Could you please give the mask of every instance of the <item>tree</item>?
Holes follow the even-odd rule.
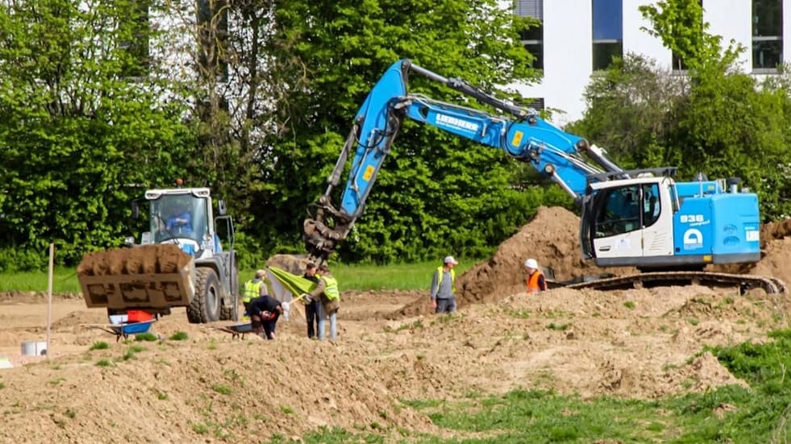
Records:
[[[655,61],[630,52],[622,59],[617,59],[607,71],[593,77],[584,94],[587,107],[582,119],[569,125],[566,130],[578,134],[583,134],[593,143],[608,150],[608,154],[625,168],[636,168],[652,166],[677,165],[684,163],[677,148],[668,143],[678,124],[678,113],[688,94],[689,84],[687,77],[672,74],[669,70],[661,68]]]
[[[83,2],[64,0],[43,0],[34,2],[6,2],[0,9],[0,148],[0,194],[5,196],[0,202],[0,246],[13,250],[0,258],[20,256],[16,249],[32,251],[34,256],[43,254],[48,243],[55,242],[60,251],[59,258],[74,262],[84,251],[110,246],[121,240],[127,225],[129,200],[140,193],[138,186],[174,177],[175,165],[192,154],[193,140],[188,128],[179,123],[183,108],[159,101],[156,81],[138,74],[153,68],[147,53],[132,43],[151,37],[154,31],[139,25],[146,10],[139,1]]]
[[[710,25],[703,20],[703,11],[702,2],[687,0],[663,0],[651,5],[642,5],[639,9],[644,18],[648,20],[651,26],[641,28],[647,33],[662,40],[665,46],[677,54],[688,68],[694,78],[708,72],[716,74],[731,69],[739,54],[745,50],[742,46],[731,40],[726,48],[723,48],[721,36],[709,34]]]
[[[264,163],[271,165],[264,182],[271,184],[263,197],[269,209],[255,217],[266,222],[271,233],[292,233],[281,245],[296,244],[307,206],[326,187],[323,183],[335,163],[355,113],[376,81],[394,61],[404,58],[448,77],[456,77],[486,89],[535,76],[528,67],[530,57],[519,42],[519,32],[526,23],[491,0],[471,0],[397,1],[391,0],[279,2],[276,8],[276,32],[272,51],[279,66],[292,68],[281,71],[281,88],[287,91],[288,101],[279,106],[280,133],[270,142]],[[356,222],[356,240],[348,239],[341,249],[341,258],[381,261],[426,259],[451,250],[460,255],[482,255],[525,222],[536,203],[528,193],[512,188],[519,168],[501,150],[478,146],[433,128],[406,122],[380,172],[363,216]],[[410,79],[410,92],[464,105],[461,95],[413,74]]]
[[[721,38],[707,33],[708,24],[702,21],[702,12],[698,3],[681,0],[668,0],[640,8],[653,27],[648,32],[662,39],[666,46],[679,53],[689,68],[687,80],[668,74],[643,58],[630,55],[615,65],[602,77],[593,79],[586,91],[588,107],[583,119],[572,126],[577,132],[609,147],[625,165],[637,167],[655,167],[670,164],[678,165],[681,179],[692,179],[699,171],[711,178],[741,177],[744,185],[759,193],[762,216],[768,221],[791,212],[787,158],[791,133],[788,122],[791,117],[791,92],[788,82],[772,80],[759,84],[755,78],[736,69],[735,62],[744,48],[731,42],[726,50],[721,49]],[[689,27],[692,22],[701,24]]]

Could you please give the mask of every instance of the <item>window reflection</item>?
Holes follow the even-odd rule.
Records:
[[[753,0],[753,17],[752,30],[753,34],[752,43],[753,69],[758,70],[775,71],[778,65],[783,63],[783,44],[782,40],[783,30],[782,17],[783,13],[782,0]]]

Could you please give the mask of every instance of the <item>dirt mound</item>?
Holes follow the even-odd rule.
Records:
[[[765,248],[773,240],[783,239],[791,235],[791,219],[787,219],[785,220],[772,222],[765,224],[761,227],[761,248]]]
[[[745,385],[728,372],[713,356],[699,355],[703,345],[730,345],[762,337],[764,331],[785,326],[767,297],[739,296],[734,291],[697,286],[683,286],[610,291],[556,289],[539,295],[515,294],[495,304],[475,304],[451,318],[424,316],[389,323],[387,329],[397,338],[388,343],[388,349],[405,350],[411,344],[423,344],[427,354],[420,369],[436,376],[450,372],[457,362],[476,362],[475,366],[456,367],[455,376],[466,381],[468,389],[501,392],[517,387],[553,389],[563,394],[578,393],[584,397],[607,395],[629,398],[651,399],[732,384]],[[393,373],[400,368],[393,362]]]
[[[377,372],[355,348],[313,343],[307,351],[303,345],[284,342],[266,344],[262,341],[242,345],[224,342],[209,350],[205,342],[198,348],[186,343],[167,343],[163,346],[137,344],[138,352],[130,354],[128,345],[114,344],[110,349],[92,352],[88,366],[78,360],[60,362],[57,369],[45,364],[34,364],[23,369],[13,369],[4,373],[3,408],[10,409],[0,433],[2,442],[55,442],[79,438],[79,442],[214,442],[213,437],[225,442],[266,441],[276,433],[289,438],[323,426],[375,431],[385,428],[407,428],[411,431],[436,431],[428,418],[399,403]],[[42,381],[49,381],[45,405],[32,400],[29,393],[41,390]],[[34,411],[45,409],[50,420],[42,421]]]
[[[393,319],[401,319],[403,315],[394,315],[394,307],[400,307],[396,312],[402,311],[404,306],[420,305],[429,306],[429,299],[427,291],[423,290],[388,290],[384,291],[345,291],[341,293],[342,308],[339,312],[339,320],[356,320],[363,321]]]
[[[458,284],[460,305],[475,302],[493,302],[512,292],[516,288],[524,288],[523,262],[529,257],[535,258],[541,266],[554,268],[556,280],[562,281],[588,275],[607,273],[625,274],[634,271],[630,269],[602,269],[582,259],[579,236],[579,217],[569,211],[559,207],[540,207],[535,217],[516,234],[501,244],[493,257],[488,261],[477,266],[460,276]]]
[[[744,274],[763,276],[769,276],[778,278],[787,284],[791,284],[791,266],[787,265],[791,263],[791,237],[776,239],[771,238],[767,239],[762,252],[762,257],[759,262],[752,264],[746,264],[715,266],[708,267],[709,270],[729,273]]]
[[[174,244],[157,244],[141,246],[134,248],[123,248],[113,249],[86,254],[78,266],[77,271],[78,276],[89,276],[145,274],[160,273],[175,273],[182,269],[190,263],[192,257]]]
[[[106,312],[96,310],[92,311],[74,311],[52,323],[51,327],[54,331],[67,330],[74,330],[86,324],[103,324],[108,322]]]
[[[306,266],[309,261],[307,255],[292,255],[280,254],[271,257],[266,261],[265,266],[267,267],[274,266],[284,270],[292,274],[299,275],[303,274]]]

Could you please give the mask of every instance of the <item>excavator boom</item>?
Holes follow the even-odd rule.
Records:
[[[314,257],[324,259],[344,240],[360,215],[379,171],[405,118],[428,124],[477,143],[501,149],[516,160],[530,163],[553,180],[578,202],[583,198],[590,175],[605,172],[618,173],[622,170],[606,158],[603,150],[589,144],[585,139],[565,132],[540,118],[534,109],[520,107],[485,93],[459,79],[449,79],[413,64],[408,60],[400,60],[389,67],[368,95],[354,119],[354,123],[328,182],[326,191],[311,208],[316,213],[304,221],[304,239],[309,253]],[[481,110],[438,101],[418,94],[409,94],[407,87],[409,73],[416,73],[441,83],[500,111],[516,117],[516,121],[500,116],[493,116]],[[351,157],[351,170],[341,196],[339,205],[332,201],[332,193],[340,185],[344,168]],[[600,165],[592,165],[583,157],[583,152]]]

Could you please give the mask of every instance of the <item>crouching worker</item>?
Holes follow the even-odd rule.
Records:
[[[251,325],[253,333],[258,334],[265,333],[268,340],[274,340],[276,324],[280,316],[288,310],[288,303],[279,301],[271,296],[266,295],[257,298],[251,299],[248,305],[248,310],[251,320]]]

